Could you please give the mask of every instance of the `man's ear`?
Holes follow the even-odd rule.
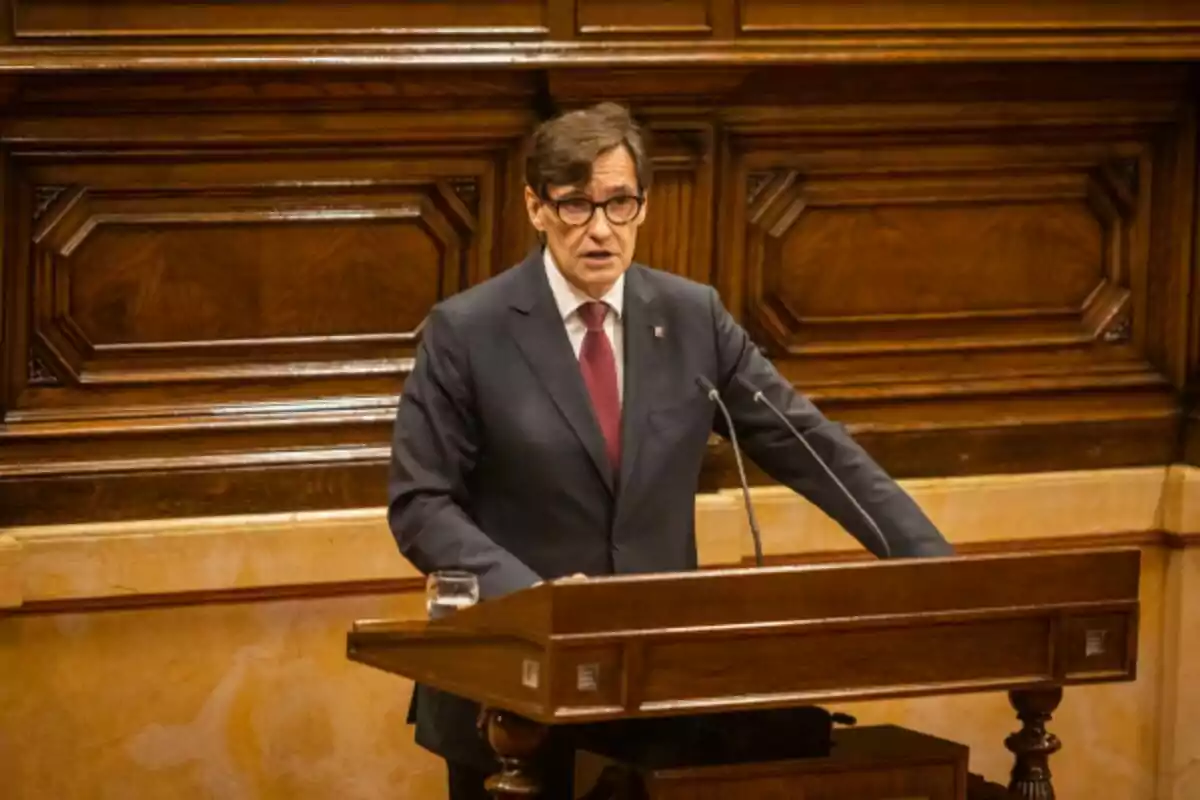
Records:
[[[544,232],[544,225],[540,216],[540,211],[543,205],[542,199],[527,185],[524,190],[524,199],[530,221],[534,228],[540,232]]]

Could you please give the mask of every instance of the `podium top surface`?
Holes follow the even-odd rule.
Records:
[[[917,615],[969,615],[975,612],[1138,601],[1140,553],[1137,549],[919,559],[776,567],[726,569],[555,580],[465,609],[446,618],[427,622],[364,621],[355,624],[355,634],[394,634],[445,631],[502,633],[542,644],[552,639],[575,640],[703,628],[812,624],[842,620],[895,619]]]
[[[1129,680],[1136,677],[1140,551],[1132,549],[705,571],[553,581],[432,620],[358,622],[348,636],[348,656],[355,661],[549,724],[797,705],[806,703]]]

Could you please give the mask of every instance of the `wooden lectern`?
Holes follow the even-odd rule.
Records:
[[[788,707],[887,697],[1007,690],[1023,726],[1004,743],[1016,755],[1010,786],[990,796],[1043,800],[1054,797],[1047,760],[1061,745],[1045,727],[1067,684],[1134,680],[1136,673],[1140,552],[1133,549],[708,571],[556,581],[486,602],[436,621],[358,622],[348,637],[349,658],[478,701],[488,709],[487,735],[504,768],[489,784],[496,798],[536,796],[537,782],[528,765],[550,726]],[[937,800],[967,797],[966,749],[897,728],[841,730],[829,758],[726,765],[697,764],[669,770],[641,769],[644,797],[919,797]],[[704,794],[704,780],[720,780],[724,794]]]

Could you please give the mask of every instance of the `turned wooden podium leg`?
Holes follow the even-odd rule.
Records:
[[[486,788],[496,800],[512,800],[541,796],[541,786],[533,766],[534,757],[548,735],[546,727],[512,713],[500,710],[488,709],[483,712],[487,738],[501,765],[501,772],[487,779]]]
[[[1047,731],[1045,726],[1060,703],[1063,693],[1061,687],[1049,689],[1010,691],[1010,701],[1023,725],[1022,729],[1006,738],[1005,745],[1015,756],[1009,787],[1010,793],[1021,800],[1055,800],[1049,765],[1049,757],[1061,748],[1061,743],[1055,735]]]

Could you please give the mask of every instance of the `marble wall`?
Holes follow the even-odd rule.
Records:
[[[164,797],[174,800],[443,798],[441,765],[414,745],[404,719],[410,686],[404,681],[345,660],[344,633],[355,619],[420,615],[420,586],[409,566],[396,556],[376,510],[331,515],[0,531],[0,636],[0,796],[17,800]],[[1192,800],[1200,795],[1200,544],[1196,541],[1199,476],[1173,469],[909,482],[908,488],[950,536],[967,550],[1141,544],[1144,552],[1138,681],[1069,690],[1051,726],[1065,745],[1053,764],[1061,798]],[[1001,742],[1018,725],[1003,693],[838,705],[865,723],[889,721],[964,742],[971,747],[972,770],[1004,782],[1010,762]],[[791,557],[853,557],[856,545],[802,501],[766,488],[757,497],[769,554]],[[700,497],[697,507],[698,531],[706,564],[736,563],[750,551],[736,494]]]
[[[421,599],[412,593],[396,597],[375,596],[187,606],[176,608],[19,616],[0,621],[0,772],[1,796],[11,800],[170,798],[174,800],[267,800],[271,798],[325,798],[343,800],[440,797],[441,764],[414,746],[405,722],[409,686],[392,676],[345,661],[345,631],[355,618],[413,615]]]
[[[1160,737],[1158,796],[1162,800],[1192,800],[1200,797],[1200,540],[1193,536],[1186,548],[1174,550],[1170,553],[1165,575],[1164,602],[1166,612],[1164,620],[1163,681],[1160,708]]]

